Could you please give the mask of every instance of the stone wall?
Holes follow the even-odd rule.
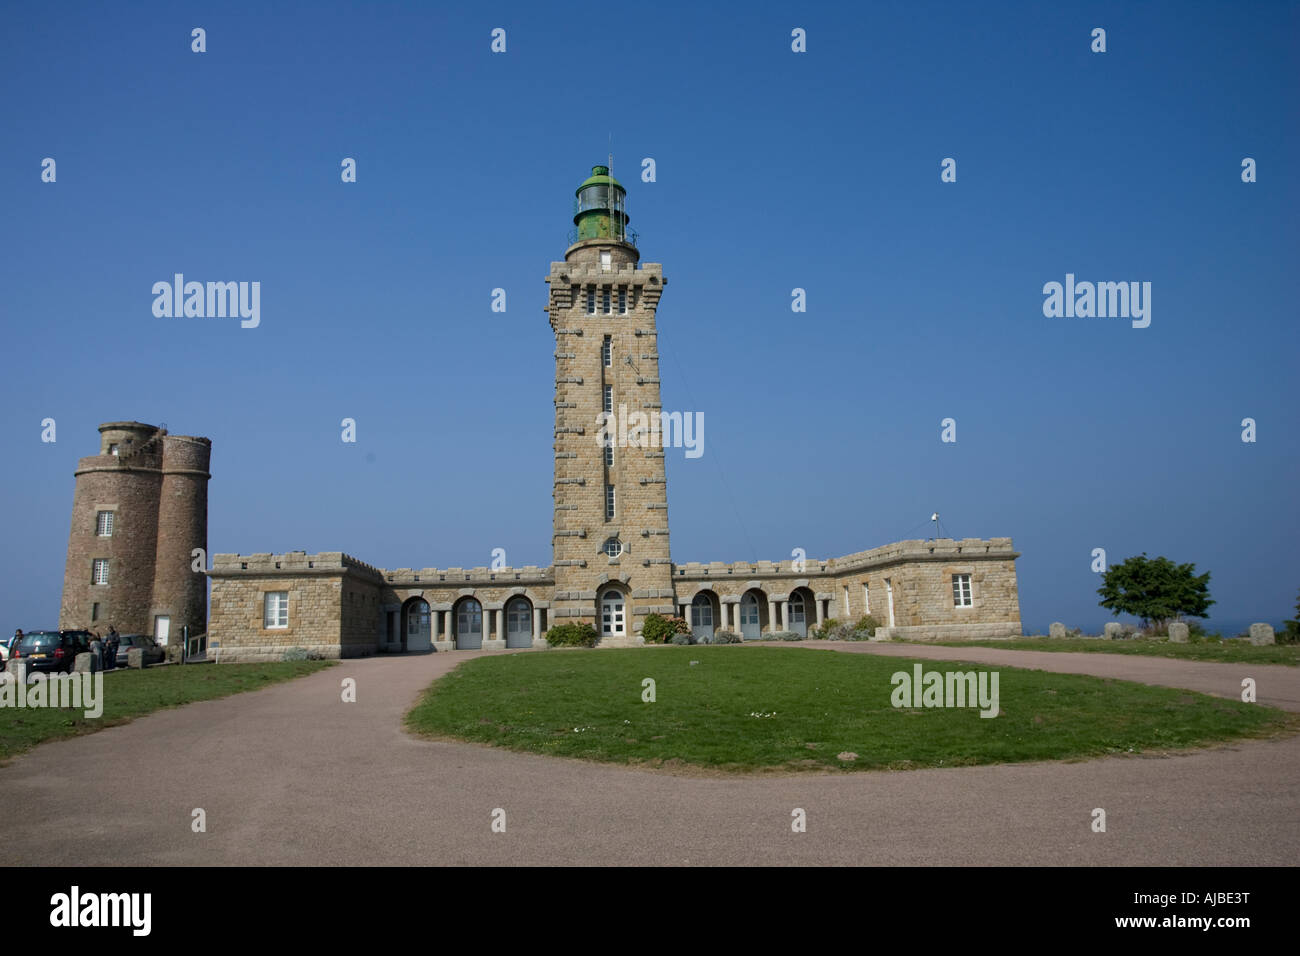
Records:
[[[224,663],[281,659],[284,652],[297,646],[333,658],[357,656],[373,652],[375,641],[365,641],[366,598],[374,596],[383,582],[379,571],[338,551],[309,555],[302,551],[287,554],[221,555],[213,556],[209,653]],[[285,591],[288,597],[288,627],[265,627],[266,594]]]

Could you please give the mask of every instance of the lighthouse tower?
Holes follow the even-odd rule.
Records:
[[[550,263],[548,318],[556,339],[556,362],[553,562],[555,581],[550,623],[592,622],[604,646],[637,645],[646,614],[674,614],[669,542],[664,449],[653,441],[661,409],[656,314],[665,281],[660,263],[640,263],[635,234],[628,229],[625,190],[605,166],[596,166],[577,189],[570,243],[563,262]],[[656,424],[647,434],[639,432],[636,425],[652,421]]]

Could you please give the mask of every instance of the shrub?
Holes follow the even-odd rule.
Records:
[[[853,625],[853,630],[864,633],[869,637],[874,636],[876,630],[880,625],[877,619],[869,613],[860,617]],[[860,640],[863,638],[859,637],[854,639]]]
[[[294,647],[285,651],[282,656],[282,661],[288,662],[297,661],[302,661],[323,660],[324,656],[320,652],[301,647]]]
[[[814,632],[814,638],[832,641],[847,641],[864,640],[868,638],[866,631],[857,631],[850,623],[829,619],[824,623],[823,627]]]
[[[677,633],[672,635],[671,639],[671,643],[675,645],[691,645],[695,642],[692,636],[687,634]]]
[[[726,630],[719,630],[714,633],[714,643],[719,644],[734,644],[741,643],[742,639],[740,635],[734,632]]]
[[[642,635],[646,643],[665,643],[676,632],[670,620],[657,613],[652,613],[645,618],[642,630]]]
[[[546,632],[545,638],[551,647],[594,647],[597,642],[597,633],[590,623],[582,622],[558,625],[551,628]]]
[[[652,613],[646,617],[642,630],[642,635],[646,643],[668,643],[675,634],[691,634],[691,627],[685,619],[676,617],[668,618],[656,613]]]
[[[772,640],[793,641],[799,641],[804,639],[803,635],[792,631],[780,631],[769,634],[768,639]]]

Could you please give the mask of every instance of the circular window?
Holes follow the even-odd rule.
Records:
[[[616,537],[611,537],[605,541],[602,547],[603,552],[610,558],[618,557],[623,552],[623,546],[620,540]]]

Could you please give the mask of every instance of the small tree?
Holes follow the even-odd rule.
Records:
[[[1300,643],[1300,594],[1297,598],[1296,611],[1297,619],[1289,620],[1284,621],[1284,628],[1282,632],[1276,636],[1276,640],[1281,643]]]
[[[1097,591],[1101,597],[1100,606],[1115,611],[1130,614],[1139,618],[1144,628],[1149,626],[1161,631],[1170,620],[1179,620],[1186,615],[1205,617],[1207,608],[1216,602],[1210,599],[1208,590],[1209,572],[1196,577],[1194,564],[1177,564],[1164,557],[1149,560],[1144,552],[1109,568],[1103,575],[1103,585]]]

